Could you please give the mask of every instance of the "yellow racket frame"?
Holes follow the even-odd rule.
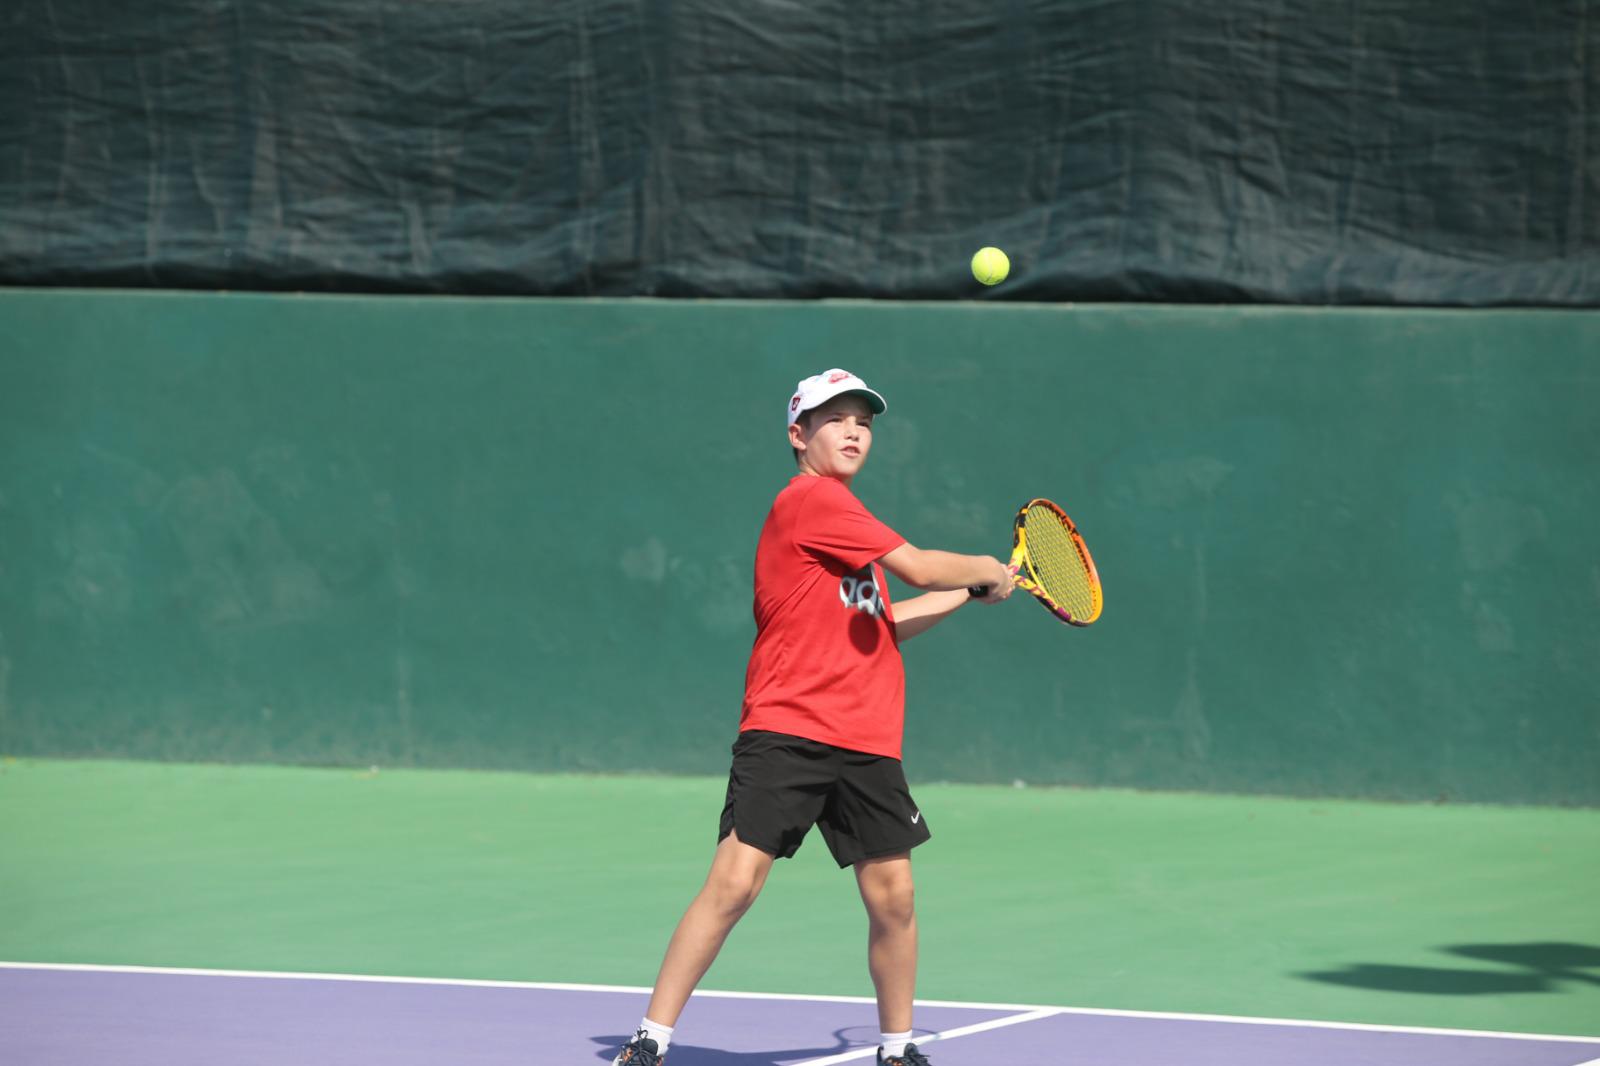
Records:
[[[1079,627],[1088,626],[1097,620],[1103,608],[1103,592],[1097,569],[1082,537],[1070,517],[1054,502],[1036,497],[1019,508],[1013,526],[1015,544],[1009,564],[1015,586],[1029,592],[1060,621]],[[1040,573],[1047,541],[1052,555],[1066,555],[1070,588],[1057,587],[1053,596]],[[1039,549],[1038,558],[1029,552],[1029,523],[1035,531],[1034,540]],[[1063,531],[1068,536],[1064,544],[1057,539]],[[1053,569],[1059,560],[1052,558],[1048,566]],[[1074,568],[1081,566],[1081,573]]]

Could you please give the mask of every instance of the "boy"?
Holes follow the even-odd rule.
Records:
[[[787,434],[799,471],[773,502],[757,544],[754,589],[757,628],[717,846],[709,876],[672,935],[644,1018],[613,1066],[661,1066],[681,1011],[734,925],[758,896],[775,859],[792,856],[813,823],[841,868],[852,865],[869,919],[868,959],[882,1030],[878,1066],[929,1066],[910,1038],[917,949],[910,850],[930,838],[928,827],[909,792],[901,767],[904,679],[898,643],[927,630],[972,598],[969,588],[983,588],[986,604],[1005,599],[1012,590],[1011,573],[999,559],[917,549],[870,514],[848,489],[871,449],[873,417],[887,409],[883,398],[848,371],[834,369],[801,381],[787,406]],[[926,593],[890,609],[882,568]]]

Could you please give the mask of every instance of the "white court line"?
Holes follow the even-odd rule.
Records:
[[[1061,1012],[1053,1008],[1044,1008],[1035,1011],[977,1023],[935,1033],[913,1040],[919,1047],[924,1044],[1014,1025],[1057,1015]],[[795,1063],[793,1066],[827,1066],[876,1056],[879,1045],[876,1044],[844,1053]]]
[[[1600,1044],[1600,1037],[1408,1026],[1176,1012],[1167,1012],[919,999],[917,1006],[962,1009],[1050,1012],[1054,1014],[1136,1018],[1435,1035]],[[650,994],[650,987],[590,984],[273,971],[265,971],[0,961],[0,969],[68,971],[241,978],[356,982],[640,994]],[[697,990],[695,997],[739,999],[874,1004],[874,997]]]

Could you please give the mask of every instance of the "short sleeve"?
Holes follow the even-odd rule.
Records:
[[[835,559],[852,571],[865,566],[905,543],[905,539],[872,515],[844,485],[829,478],[822,478],[808,495],[795,530],[795,543],[803,550]]]

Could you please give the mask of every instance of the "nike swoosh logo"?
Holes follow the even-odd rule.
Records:
[[[920,810],[912,816],[911,821],[913,825],[918,824],[920,820]]]

